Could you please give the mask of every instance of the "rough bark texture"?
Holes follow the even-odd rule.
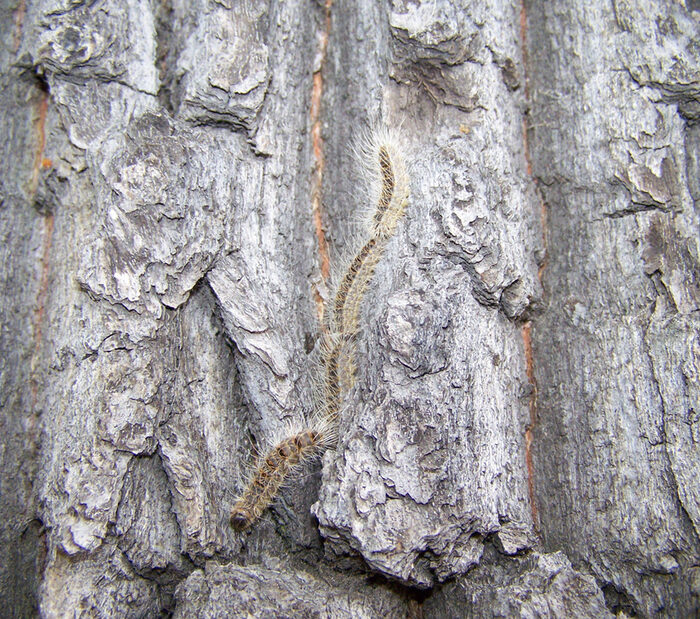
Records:
[[[16,0],[2,3],[0,109],[4,155],[0,161],[0,351],[0,606],[11,616],[288,616],[292,617],[693,616],[700,604],[700,223],[700,7],[694,2],[508,2],[504,0],[301,2],[182,0],[124,1]],[[344,400],[337,447],[287,487],[263,519],[243,534],[232,531],[228,517],[256,449],[312,413],[323,301],[329,297],[328,270],[352,250],[358,213],[368,208],[351,147],[359,132],[375,121],[401,128],[411,182],[411,201],[366,293],[357,345],[357,381]]]
[[[533,336],[539,419],[533,440],[536,488],[545,547],[564,550],[574,563],[585,563],[604,588],[611,608],[647,615],[689,616],[698,609],[700,508],[700,408],[700,306],[698,190],[698,134],[700,78],[699,15],[673,2],[616,3],[591,7],[561,2],[542,3],[529,12],[532,43],[532,154],[547,211],[549,259],[544,274],[547,308],[534,322]]]

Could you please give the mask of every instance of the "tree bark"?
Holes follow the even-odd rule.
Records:
[[[4,153],[0,180],[1,278],[0,453],[0,596],[8,616],[321,616],[325,617],[690,616],[700,611],[700,312],[698,199],[700,195],[700,6],[695,2],[451,1],[411,2],[121,1],[16,0],[3,3],[0,108]],[[364,295],[355,348],[355,384],[343,397],[337,446],[291,481],[257,523],[238,533],[228,520],[257,452],[313,415],[324,327],[323,312],[340,273],[362,236],[361,216],[372,208],[352,145],[373,125],[398,132],[410,179],[410,201]]]

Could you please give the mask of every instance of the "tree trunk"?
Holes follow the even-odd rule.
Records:
[[[696,1],[524,2],[447,0],[372,2],[12,0],[3,4],[0,109],[4,152],[0,187],[1,369],[0,603],[8,616],[297,616],[302,617],[691,616],[700,611],[700,225],[700,6]],[[353,146],[370,126],[395,133],[409,172],[410,200],[363,293],[358,331],[353,336],[355,383],[343,394],[336,446],[292,477],[259,520],[240,532],[229,521],[257,454],[314,415],[333,285],[363,241],[362,215],[373,208]]]

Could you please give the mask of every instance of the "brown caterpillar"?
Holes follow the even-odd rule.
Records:
[[[243,493],[236,502],[231,513],[231,525],[238,531],[244,530],[256,521],[271,503],[281,487],[294,471],[308,461],[318,456],[335,443],[342,396],[354,384],[354,343],[358,328],[360,307],[376,267],[403,213],[409,197],[408,178],[393,134],[386,130],[381,129],[372,133],[358,151],[372,177],[375,208],[367,223],[367,237],[348,265],[339,281],[334,295],[321,349],[321,402],[317,404],[316,422],[309,427],[295,432],[289,432],[287,437],[277,442],[257,464]]]
[[[338,338],[333,342],[329,337],[323,345],[323,361],[325,388],[323,395],[324,417],[333,422],[337,421],[340,406],[341,390],[339,369],[340,363],[340,357],[342,353],[344,342]]]
[[[409,198],[409,181],[400,146],[396,134],[386,129],[379,129],[372,133],[358,150],[360,156],[367,166],[367,170],[370,176],[374,194],[378,196],[377,203],[372,220],[370,235],[378,241],[387,240],[393,236],[399,221],[403,215]],[[370,162],[376,162],[371,165],[367,165]],[[383,247],[379,253],[383,253]]]
[[[391,160],[387,147],[383,145],[379,147],[379,162],[382,178],[382,188],[377,209],[374,216],[374,220],[376,225],[380,224],[387,211],[390,206],[394,194],[395,182],[395,177]]]
[[[257,466],[244,492],[237,501],[231,513],[231,525],[238,531],[244,530],[259,518],[272,501],[287,478],[295,468],[321,454],[324,449],[330,446],[329,441],[334,435],[330,429],[324,431],[320,429],[305,429],[277,443]]]

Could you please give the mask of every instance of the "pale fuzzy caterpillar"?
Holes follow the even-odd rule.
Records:
[[[369,175],[371,197],[360,246],[347,265],[338,281],[331,301],[321,351],[320,378],[320,401],[317,407],[316,422],[303,429],[289,430],[283,439],[276,442],[256,464],[244,491],[235,503],[231,515],[231,524],[237,530],[243,530],[255,522],[274,499],[280,488],[296,470],[334,445],[343,394],[353,385],[355,372],[354,347],[358,326],[361,304],[379,261],[404,212],[409,196],[408,177],[396,136],[393,132],[382,128],[371,132],[356,149],[356,153]]]
[[[409,197],[409,179],[402,154],[403,150],[397,133],[382,127],[369,132],[355,148],[355,153],[369,180],[369,197],[367,201],[373,207],[365,210],[362,224],[363,232],[359,250],[352,256],[338,281],[332,300],[327,328],[333,342],[325,347],[332,365],[337,365],[338,380],[334,381],[333,371],[327,373],[327,390],[332,401],[338,398],[338,392],[348,391],[354,383],[354,339],[358,330],[361,305],[377,265],[405,210]],[[338,415],[338,410],[328,406],[331,415]]]
[[[366,134],[354,148],[355,155],[361,164],[368,181],[369,194],[367,202],[371,206],[362,213],[364,226],[367,230],[367,237],[386,241],[392,237],[408,203],[409,195],[409,179],[404,156],[405,149],[400,138],[400,132],[383,127],[378,127]]]
[[[294,430],[290,428],[285,434],[285,438],[275,442],[263,457],[258,458],[244,491],[237,500],[231,513],[230,523],[238,531],[246,529],[257,520],[272,502],[280,489],[295,471],[322,454],[327,449],[336,443],[336,426],[322,419],[306,428]]]
[[[369,190],[366,202],[371,208],[365,207],[360,214],[362,231],[359,250],[352,256],[338,281],[331,309],[328,330],[348,337],[356,332],[360,305],[375,268],[384,251],[386,242],[391,238],[404,212],[409,196],[409,181],[397,133],[382,127],[371,131],[362,138],[354,148],[355,155],[362,166]]]

